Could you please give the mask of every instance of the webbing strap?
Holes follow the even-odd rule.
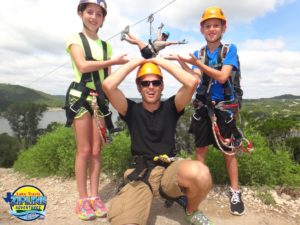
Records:
[[[203,74],[202,82],[199,89],[197,93],[198,100],[202,101],[204,104],[207,104],[207,102],[211,101],[211,92],[210,88],[212,80],[213,79],[206,74]],[[228,45],[224,44],[224,47],[221,43],[218,48],[217,64],[212,66],[214,69],[221,70],[223,64],[223,60],[225,57],[228,51]],[[224,99],[225,101],[230,100],[231,94],[231,88],[230,81],[228,80],[222,85],[224,92]],[[205,65],[209,65],[208,58],[206,52],[206,47],[204,47],[198,52],[198,56]],[[203,99],[207,99],[206,103],[205,101],[203,102]]]
[[[166,199],[165,204],[166,207],[168,208],[172,206],[175,201],[177,203],[184,208],[185,211],[187,206],[188,201],[186,196],[184,195],[174,198],[167,195],[164,191],[161,185],[159,187],[159,192],[161,196],[162,197]]]
[[[149,44],[150,48],[153,53],[153,54],[157,54],[157,52],[151,39],[149,39]]]
[[[90,106],[86,100],[86,99],[90,92],[90,89],[86,87],[79,83],[73,82],[72,82],[69,87],[66,94],[66,97],[64,109],[66,110],[66,114],[67,120],[65,126],[66,127],[71,127],[72,124],[75,117],[79,110],[82,106],[88,110],[91,115],[93,115],[93,111]],[[81,93],[81,97],[75,102],[71,105],[69,103],[69,94],[71,89],[75,89],[80,91]]]
[[[148,186],[152,193],[153,192],[152,188],[149,182],[149,178],[152,170],[156,165],[152,163],[151,162],[151,161],[146,159],[141,156],[137,156],[136,158],[135,156],[135,161],[134,170],[126,177],[131,181],[135,181],[140,180],[144,182],[144,183],[148,185]]]
[[[97,102],[100,110],[105,116],[106,127],[110,130],[115,128],[112,122],[111,115],[107,102],[107,98],[104,93],[102,87],[101,81],[99,77],[99,72],[98,70],[90,73],[84,73],[80,82],[86,84],[87,77],[92,77],[94,82],[95,87],[98,94],[97,98]],[[83,33],[81,33],[83,32],[79,33],[81,39],[84,47],[86,58],[86,60],[95,60],[92,56],[91,50],[87,39]],[[103,61],[107,60],[107,43],[101,40],[103,51]],[[108,75],[108,67],[104,68],[104,80]]]
[[[160,161],[153,161],[153,159],[145,158],[147,157],[139,156],[135,155],[134,157],[133,155],[132,167],[135,169],[127,176],[128,180],[133,181],[141,180],[142,181],[149,186],[149,187],[152,192],[152,188],[149,182],[149,178],[152,170],[157,166],[161,166],[165,168],[167,168],[170,163],[165,163],[159,160]]]

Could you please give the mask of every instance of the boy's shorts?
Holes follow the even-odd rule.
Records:
[[[207,146],[212,144],[217,148],[218,148],[217,144],[216,144],[212,129],[212,123],[209,117],[208,112],[206,107],[201,107],[197,112],[197,120],[192,116],[191,126],[190,127],[190,131],[194,134],[195,142],[195,147],[199,147],[198,148]],[[225,138],[230,138],[232,133],[232,128],[234,127],[236,129],[235,125],[235,121],[233,119],[230,123],[226,123],[226,119],[228,119],[229,115],[227,112],[225,112],[215,109],[215,114],[217,118],[217,123],[219,127],[221,135]]]
[[[148,185],[142,181],[133,181],[124,186],[116,196],[112,199],[108,209],[108,219],[111,224],[114,225],[132,224],[147,225],[147,221],[149,216],[152,203],[153,197],[159,197],[159,187],[161,186],[164,193],[171,197],[175,198],[184,195],[177,183],[177,177],[176,175],[180,164],[183,160],[178,161],[174,162],[166,169],[160,166],[156,166],[151,172],[149,178],[149,182],[152,188],[152,192]]]

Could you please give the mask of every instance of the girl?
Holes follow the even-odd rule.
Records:
[[[105,141],[105,124],[103,112],[98,110],[99,101],[96,101],[96,109],[93,101],[94,96],[99,96],[101,88],[101,83],[104,79],[106,69],[110,74],[110,66],[119,64],[123,64],[128,61],[125,54],[111,59],[112,50],[110,45],[102,41],[98,36],[98,30],[102,27],[107,11],[107,6],[105,0],[80,0],[78,7],[77,12],[83,23],[83,29],[81,34],[76,33],[71,35],[67,38],[66,49],[70,55],[75,76],[75,79],[70,86],[67,97],[68,101],[67,112],[68,123],[73,124],[75,134],[77,151],[76,150],[75,171],[76,181],[79,194],[79,198],[76,204],[75,211],[80,219],[87,220],[105,216],[107,210],[103,202],[98,194],[100,170],[100,159],[101,147]],[[87,53],[83,43],[82,34],[89,46],[92,55],[92,59],[86,60]],[[89,168],[90,190],[90,194],[88,194],[87,185],[87,171]],[[97,114],[102,115],[102,118],[98,118]],[[101,81],[98,84],[95,80]],[[102,134],[98,131],[102,130]]]

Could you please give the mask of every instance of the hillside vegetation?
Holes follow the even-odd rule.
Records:
[[[287,117],[292,116],[292,117],[296,116],[296,117],[300,118],[300,96],[284,95],[280,96],[279,96],[271,98],[251,99],[252,100],[247,99],[243,100],[242,112],[243,111],[253,113],[262,114],[274,116]]]
[[[27,102],[46,105],[49,107],[62,107],[64,103],[64,96],[55,96],[44,93],[40,91],[35,90],[21,86],[17,85],[4,84],[0,84],[0,112],[2,112],[6,110],[11,104],[16,103],[22,103]]]

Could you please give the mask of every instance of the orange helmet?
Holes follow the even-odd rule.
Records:
[[[152,74],[156,75],[161,77],[162,80],[163,77],[160,69],[156,64],[149,62],[147,62],[145,63],[139,67],[137,74],[136,79],[138,79],[145,75]]]
[[[200,24],[202,27],[203,22],[209,19],[213,19],[213,18],[217,19],[221,19],[226,25],[226,18],[224,14],[222,9],[218,7],[214,6],[213,7],[209,7],[206,9],[204,11],[200,20]]]

